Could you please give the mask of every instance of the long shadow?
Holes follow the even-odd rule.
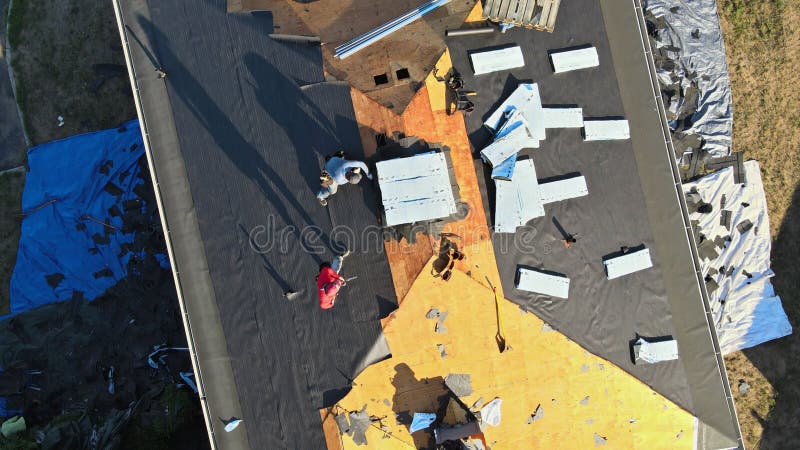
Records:
[[[239,133],[238,128],[217,104],[169,46],[170,39],[144,18],[139,18],[142,28],[148,31],[158,45],[158,56],[167,75],[166,81],[170,90],[176,94],[205,129],[216,144],[241,173],[257,184],[276,212],[287,225],[293,225],[301,229],[306,225],[313,225],[317,222],[307,213],[304,207],[298,200],[297,195],[283,180],[291,174],[280,173],[268,163],[258,150]],[[309,123],[317,123],[318,119],[307,114],[303,109],[308,103],[295,83],[258,55],[248,53],[245,57],[245,64],[259,84],[255,86],[256,96],[263,107],[270,97],[274,103],[268,114],[275,108],[281,108],[281,113],[272,115],[273,119],[286,128],[293,142],[299,139],[298,125],[286,124],[285,120],[307,118]],[[302,175],[307,179],[312,172],[319,172],[319,162],[310,160],[307,155],[314,153],[300,151],[297,155],[308,169]],[[305,223],[298,224],[290,217],[292,209]]]
[[[449,394],[442,377],[417,379],[412,369],[405,362],[394,366],[395,372],[391,382],[395,389],[395,393],[392,400],[393,409],[398,423],[410,429],[414,412],[420,412],[436,413],[440,418],[448,404]],[[432,430],[436,423],[435,421],[430,428],[417,431],[411,435],[416,449],[434,449],[434,439]]]
[[[745,411],[739,408],[740,421],[744,421],[748,415],[760,422],[764,429],[758,448],[765,449],[777,449],[800,448],[800,422],[797,417],[800,406],[800,385],[797,381],[800,377],[800,314],[800,186],[794,192],[791,203],[772,246],[772,267],[776,276],[771,279],[776,293],[781,297],[783,306],[794,331],[790,336],[743,350],[744,354],[769,382],[775,390],[775,401],[765,418],[755,408]],[[731,378],[732,389],[736,392],[740,380],[752,382],[751,379]],[[744,404],[748,399],[741,397],[738,404]],[[748,395],[760,395],[752,391]]]

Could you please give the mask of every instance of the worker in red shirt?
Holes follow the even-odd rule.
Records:
[[[351,252],[347,251],[345,253],[336,257],[332,263],[322,263],[320,266],[320,271],[317,277],[317,287],[321,309],[329,309],[333,307],[339,291],[346,283],[346,279],[339,274],[342,268],[344,259]]]

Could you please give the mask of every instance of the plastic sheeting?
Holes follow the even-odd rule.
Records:
[[[726,168],[684,185],[684,192],[689,193],[695,186],[704,203],[710,204],[713,209],[711,213],[692,212],[690,217],[693,222],[698,221],[699,232],[705,239],[722,243],[724,249],[717,246],[718,256],[712,260],[701,257],[701,267],[707,282],[714,323],[716,327],[722,352],[727,354],[791,334],[792,328],[769,279],[775,274],[770,268],[771,237],[767,207],[758,162],[746,161],[745,168],[747,183],[743,185],[733,183],[733,168]],[[730,231],[720,222],[723,209],[731,212]],[[754,225],[749,230],[742,232],[736,227],[748,220]],[[725,236],[730,236],[730,242],[725,242]],[[720,206],[724,197],[724,206]]]
[[[715,0],[645,0],[645,10],[656,18],[649,31],[654,38],[651,42],[655,55],[658,77],[664,93],[672,93],[667,106],[671,129],[687,135],[697,134],[705,140],[704,149],[714,156],[724,156],[730,153],[733,117],[731,92],[722,34]],[[680,152],[687,148],[676,148]]]
[[[146,181],[140,175],[143,165],[144,148],[138,120],[125,123],[118,128],[80,135],[36,146],[28,151],[28,171],[22,201],[23,218],[17,259],[10,285],[11,311],[7,318],[42,305],[71,299],[79,291],[86,300],[94,300],[127,275],[127,266],[133,254],[131,247],[135,234],[124,218],[147,210],[136,189]]]

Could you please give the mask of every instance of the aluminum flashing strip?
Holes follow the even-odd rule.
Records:
[[[652,263],[649,250],[645,248],[641,250],[624,254],[604,261],[607,277],[610,280],[634,273],[652,267]]]
[[[576,176],[570,178],[544,183],[539,184],[540,197],[543,204],[585,196],[589,193],[584,176]]]
[[[583,113],[582,108],[550,108],[544,107],[543,112],[544,128],[580,128],[584,126]]]
[[[550,56],[552,62],[554,73],[561,73],[576,70],[584,69],[599,66],[599,59],[597,51],[594,47],[580,49],[556,52],[551,53]]]
[[[345,58],[380,40],[417,20],[426,14],[450,2],[452,0],[430,0],[421,6],[410,11],[386,23],[335,48],[335,57],[341,59]]]
[[[500,49],[473,53],[470,55],[475,75],[478,75],[521,67],[525,66],[524,58],[520,47],[516,46]]]
[[[516,285],[517,289],[565,299],[568,298],[570,280],[566,276],[554,275],[535,270],[524,268],[519,268],[518,273],[518,281]]]
[[[627,120],[584,120],[584,127],[585,141],[620,140],[625,140],[630,138],[630,132],[629,125]]]
[[[516,161],[512,181],[495,180],[496,192],[496,210],[495,233],[514,233],[517,227],[525,225],[529,220],[545,215],[543,206],[540,200],[539,188],[533,161],[529,159]]]
[[[380,189],[386,220],[386,225],[391,226],[443,218],[455,213],[456,206],[445,157],[443,153],[427,153],[410,157],[381,161],[376,164]]]

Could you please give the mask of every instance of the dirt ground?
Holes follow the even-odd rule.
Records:
[[[113,9],[110,1],[90,0],[15,0],[9,16],[9,40],[12,56],[12,66],[17,78],[17,100],[23,112],[25,127],[33,145],[84,132],[113,127],[136,116]],[[58,115],[63,117],[65,125],[58,127]]]
[[[727,356],[726,363],[747,448],[766,449],[800,448],[800,421],[796,418],[800,407],[800,295],[800,158],[800,92],[796,88],[797,69],[800,65],[800,3],[795,0],[718,0],[732,85],[734,105],[734,149],[744,151],[747,158],[759,160],[767,198],[773,239],[772,267],[776,275],[772,281],[796,332],[792,336]],[[750,385],[750,392],[742,395],[737,388],[742,379]]]
[[[0,175],[0,315],[8,314],[9,294],[9,282],[16,258],[17,247],[19,239],[21,219],[21,196],[24,183],[24,174],[20,173]]]
[[[159,267],[152,255],[165,252],[164,241],[146,225],[134,241],[148,251],[148,258],[129,268],[131,275],[91,304],[79,297],[66,303],[49,305],[0,323],[0,397],[6,398],[8,409],[24,408],[28,432],[14,439],[0,438],[0,448],[28,449],[109,448],[134,449],[203,449],[209,446],[197,396],[180,380],[179,371],[192,371],[186,351],[172,352],[153,369],[146,360],[154,345],[186,347],[171,271]],[[111,2],[96,0],[15,0],[9,15],[8,35],[17,87],[17,101],[24,115],[25,128],[34,145],[84,132],[109,128],[136,117],[135,110]],[[21,221],[20,203],[25,174],[0,175],[0,315],[8,310],[8,285],[16,257]],[[159,225],[151,191],[144,202],[152,206],[145,224]],[[111,366],[114,370],[114,389],[109,389]],[[63,126],[58,126],[58,115],[63,116]],[[33,442],[45,438],[41,445]]]

